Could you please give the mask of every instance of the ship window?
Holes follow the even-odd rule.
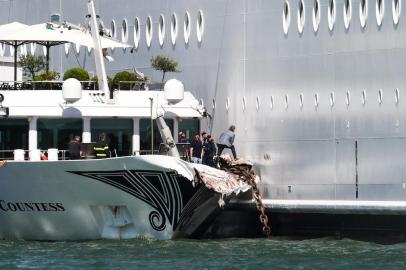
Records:
[[[362,93],[362,105],[365,105],[366,103],[366,90],[363,90]]]
[[[300,93],[299,98],[299,103],[300,109],[302,109],[304,104],[304,97],[303,93]]]
[[[121,38],[122,42],[128,42],[128,26],[127,19],[124,19],[122,22],[122,33]]]
[[[173,46],[174,44],[175,46],[178,33],[178,21],[177,16],[174,12],[172,15],[171,24],[171,39]]]
[[[227,96],[226,103],[226,111],[228,112],[230,108],[230,100]]]
[[[320,7],[320,3],[319,0],[314,0],[313,13],[312,22],[313,20],[313,26],[314,32],[316,32],[318,31],[321,17]]]
[[[351,97],[349,89],[346,93],[346,103],[347,107],[350,105]]]
[[[99,118],[96,119],[91,119],[91,136],[92,142],[97,142],[98,138],[101,133],[106,133],[109,143],[110,150],[112,155],[115,156],[114,150],[118,156],[127,156],[132,154],[132,146],[133,124],[133,119]]]
[[[246,99],[247,98],[243,97],[242,102],[242,108],[244,112],[246,109]]]
[[[0,159],[13,159],[13,152],[2,152],[2,150],[27,149],[28,149],[28,144],[29,122],[25,119],[11,119],[3,118],[0,122]]]
[[[139,18],[137,17],[136,16],[134,23],[134,40],[133,38],[134,43],[134,47],[137,49],[139,45],[141,31]]]
[[[260,98],[258,95],[256,98],[256,106],[257,112],[260,108]]]
[[[360,3],[360,9],[359,7],[360,12],[359,13],[361,26],[364,28],[366,25],[366,23],[368,15],[368,1],[366,0],[361,0]]]
[[[336,4],[335,0],[330,0],[328,7],[328,22],[329,30],[332,31],[334,27],[336,18]]]
[[[270,100],[269,102],[270,108],[272,111],[274,107],[274,99],[272,95],[270,98]]]
[[[283,7],[283,30],[285,34],[286,36],[287,34],[289,29],[290,23],[290,6],[288,1],[286,0],[285,1]]]
[[[379,89],[378,94],[378,103],[381,104],[383,100],[383,90],[381,89]]]
[[[159,28],[158,37],[160,46],[163,46],[165,37],[165,21],[164,16],[162,13],[159,18]]]
[[[377,25],[380,26],[382,25],[383,17],[384,17],[385,7],[384,0],[376,0],[376,13]]]
[[[349,28],[352,16],[352,1],[350,0],[345,0],[344,3],[344,23],[345,29],[347,29],[348,31]]]
[[[203,12],[201,10],[198,12],[197,23],[197,37],[199,43],[200,41],[201,43],[204,32],[205,24]]]
[[[188,44],[191,31],[191,25],[190,16],[189,12],[186,12],[184,18],[184,39],[186,44]]]
[[[335,102],[335,96],[334,92],[331,92],[330,95],[330,104],[331,108],[334,106]]]
[[[398,104],[399,103],[400,95],[399,90],[397,87],[395,90],[395,103]]]
[[[178,130],[184,132],[188,141],[194,137],[194,135],[200,132],[200,120],[198,119],[180,119],[182,120],[178,122]],[[182,146],[179,150],[182,152],[182,150],[184,151],[183,152],[188,150],[186,147],[186,149],[182,149]],[[186,156],[188,153],[180,153],[181,155],[182,156]]]
[[[112,20],[111,23],[111,33],[112,37],[116,38],[116,24],[115,20]]]
[[[285,102],[285,109],[288,109],[289,103],[289,98],[287,94],[286,94],[284,98]]]
[[[149,48],[151,45],[152,38],[153,36],[153,32],[152,19],[150,16],[147,18],[146,29],[146,39],[147,47]]]
[[[392,3],[392,8],[393,22],[397,25],[399,21],[401,12],[401,0],[393,0]]]
[[[303,0],[300,0],[299,3],[297,15],[297,18],[298,30],[300,34],[302,33],[304,28],[305,22],[305,8]]]
[[[156,121],[154,121],[153,128],[153,133],[151,131],[151,120],[150,118],[146,118],[144,119],[140,119],[140,146],[141,154],[150,154],[152,149],[151,140],[151,134],[153,134],[153,142],[154,151],[158,151],[162,141]],[[165,121],[169,128],[173,135],[174,127],[174,120],[172,119],[166,119],[165,117]]]
[[[212,101],[212,107],[214,111],[216,107],[216,101],[214,98]]]
[[[317,93],[315,93],[314,98],[314,103],[316,110],[318,108],[319,104],[319,94]]]
[[[38,148],[45,150],[51,148],[56,148],[60,150],[64,150],[68,149],[68,144],[72,139],[76,135],[82,135],[82,119],[38,119],[37,122]]]

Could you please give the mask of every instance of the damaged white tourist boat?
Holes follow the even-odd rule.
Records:
[[[164,113],[172,117],[191,118],[201,118],[205,111],[190,92],[184,92],[182,84],[174,79],[165,84],[165,91],[110,91],[108,87],[99,35],[92,35],[100,90],[83,90],[79,82],[72,79],[63,82],[62,91],[42,90],[0,91],[1,97],[0,104],[1,114],[9,119],[26,119],[29,123],[29,160],[23,150],[14,150],[14,160],[0,161],[0,239],[55,240],[124,239],[139,237],[150,237],[158,239],[169,239],[181,237],[189,237],[198,238],[220,210],[220,206],[235,194],[250,189],[249,185],[228,173],[204,166],[191,164],[179,158],[179,154],[171,134],[163,118]],[[128,119],[133,122],[132,151],[135,155],[102,159],[60,160],[57,149],[48,149],[48,160],[40,160],[41,153],[38,147],[37,123],[40,118],[65,119],[80,119],[83,124],[82,136],[84,143],[91,143],[91,119],[96,119],[102,117],[109,117],[113,119]],[[140,142],[139,121],[143,117],[156,119],[167,155],[138,155]],[[89,1],[89,8],[92,33],[99,33],[93,1]]]

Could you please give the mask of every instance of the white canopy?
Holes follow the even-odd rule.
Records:
[[[17,22],[11,22],[13,23],[3,24],[5,25],[0,25],[0,42],[11,44],[15,42],[14,40],[6,39],[8,40],[4,39],[15,33],[23,30],[28,28],[29,27],[28,25]]]
[[[18,30],[7,32],[8,31],[1,32],[1,25],[0,28],[0,42],[10,42],[17,41],[23,43],[35,43],[47,46],[57,45],[69,42],[92,48],[94,47],[93,40],[90,32],[76,29],[71,29],[63,27],[56,28],[54,27],[47,27],[46,23],[39,24],[23,27]],[[110,38],[105,37],[101,37],[102,48],[127,48],[131,46]]]

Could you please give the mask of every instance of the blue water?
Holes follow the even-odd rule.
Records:
[[[13,241],[0,241],[0,269],[155,269],[277,269],[406,269],[406,244],[385,245],[349,240],[316,239],[299,241],[293,240],[240,239],[192,241],[159,241],[141,239],[143,240],[119,241],[63,242],[35,242]]]

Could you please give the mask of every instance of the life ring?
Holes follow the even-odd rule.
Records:
[[[7,161],[5,160],[1,160],[0,163],[0,168],[6,166],[7,165]]]

